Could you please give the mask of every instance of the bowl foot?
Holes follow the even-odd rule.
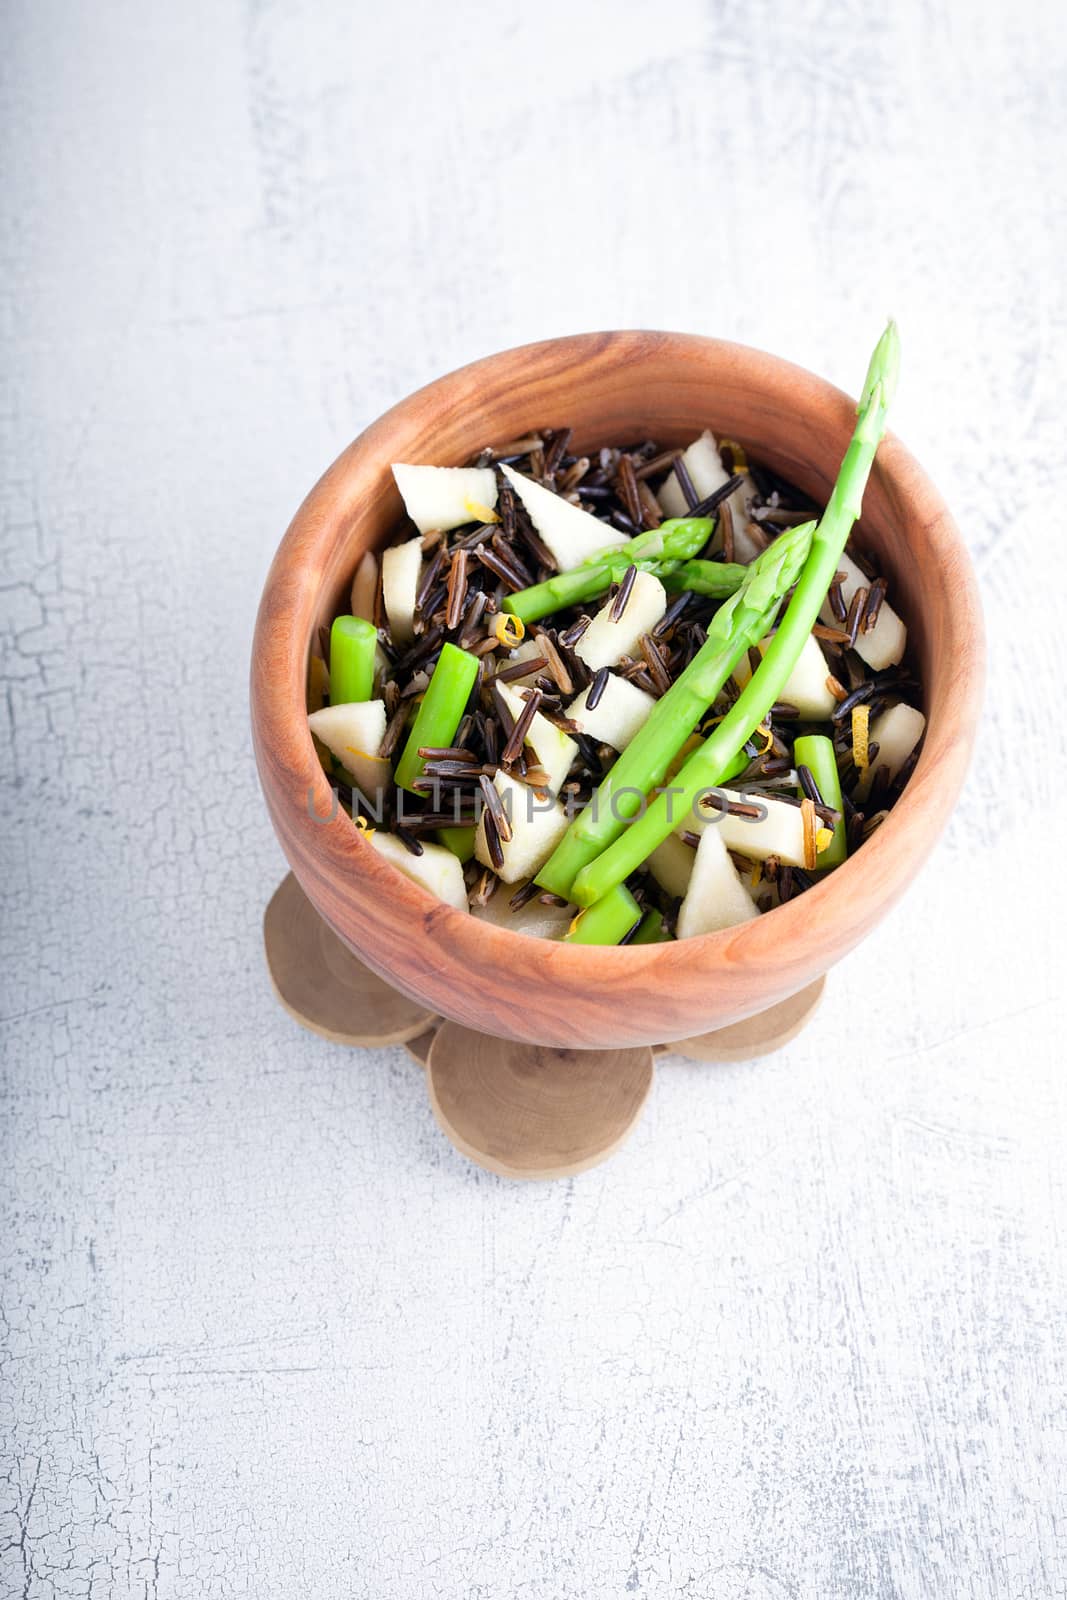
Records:
[[[432,1108],[439,1126],[460,1152],[479,1165],[504,1177],[542,1179],[576,1174],[603,1161],[622,1144],[638,1120],[653,1082],[653,1057],[650,1047],[604,1050],[570,1050],[529,1045],[483,1035],[446,1020],[432,1040],[427,1063],[427,1081]]]
[[[324,922],[290,872],[273,896],[264,915],[264,940],[267,964],[274,990],[283,1007],[302,1025],[336,1042],[353,1045],[382,1046],[413,1040],[438,1021],[434,1014],[396,990],[358,960]]]
[[[300,1024],[335,1042],[370,1047],[402,1044],[424,1068],[435,1120],[456,1148],[476,1164],[503,1176],[533,1180],[572,1175],[602,1162],[624,1142],[639,1118],[652,1085],[654,1053],[722,1063],[747,1060],[784,1047],[802,1030],[820,1004],[826,981],[823,976],[792,997],[740,1023],[664,1046],[575,1051],[525,1044],[480,1033],[441,1018],[393,988],[359,960],[322,920],[292,874],[288,874],[270,901],[264,917],[264,944],[272,985],[281,1004]]]
[[[821,1003],[826,984],[824,974],[794,995],[740,1022],[697,1036],[673,1042],[657,1048],[665,1054],[677,1054],[693,1060],[719,1063],[742,1062],[779,1050],[792,1041],[810,1021]]]

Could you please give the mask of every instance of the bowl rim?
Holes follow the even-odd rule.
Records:
[[[864,873],[880,909],[887,910],[906,889],[947,824],[967,771],[981,704],[984,678],[984,636],[977,585],[965,544],[942,497],[913,456],[891,431],[880,444],[874,472],[920,512],[931,558],[953,582],[948,628],[957,663],[949,689],[952,713],[935,722],[929,715],[920,758],[898,802],[862,849],[862,868],[854,857],[782,907],[720,932],[642,946],[586,946],[533,938],[446,905],[379,855],[342,808],[331,822],[312,821],[308,774],[315,776],[314,806],[320,818],[331,801],[331,788],[314,752],[306,711],[307,652],[317,596],[307,590],[318,550],[338,536],[337,488],[368,466],[387,473],[385,444],[412,413],[428,405],[460,405],[498,368],[521,361],[531,375],[564,359],[570,364],[609,352],[631,366],[652,353],[743,367],[747,383],[756,388],[789,389],[803,407],[821,405],[846,444],[855,414],[855,401],[826,380],[782,358],[746,345],[701,335],[640,329],[576,334],[520,345],[479,358],[420,387],[386,411],[347,446],[304,499],[280,544],[263,588],[253,643],[250,692],[254,743],[263,788],[272,807],[262,768],[268,749],[287,782],[286,820],[337,893],[348,879],[355,884],[353,904],[370,895],[388,897],[403,915],[449,943],[450,953],[468,961],[472,972],[504,941],[521,941],[524,976],[534,971],[550,982],[565,970],[578,982],[597,974],[642,973],[653,962],[665,979],[729,952],[730,968],[752,965],[778,974],[782,993],[788,992],[789,954],[796,935],[808,958],[797,965],[797,986],[808,978],[813,938],[835,948],[825,965],[841,954],[841,933],[854,943],[871,921],[871,893],[851,894]],[[308,795],[308,803],[292,804],[294,794]],[[258,670],[265,660],[281,672]]]

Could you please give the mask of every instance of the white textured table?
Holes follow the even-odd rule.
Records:
[[[0,647],[11,745],[3,773],[3,1309],[0,1336],[0,1593],[5,1596],[395,1600],[675,1596],[729,1600],[883,1596],[1042,1600],[1067,1593],[1062,879],[1046,820],[1063,787],[1064,531],[1064,34],[1051,5],[613,5],[572,26],[562,0],[531,7],[9,0],[0,70],[7,178],[0,249],[4,566]],[[838,971],[818,1022],[784,1057],[733,1069],[666,1065],[636,1138],[608,1167],[554,1186],[514,1187],[470,1168],[436,1134],[418,1072],[401,1050],[361,1054],[303,1035],[271,1001],[260,955],[260,915],[284,867],[258,798],[246,724],[246,662],[259,584],[292,508],[338,448],[395,397],[472,356],[540,335],[597,326],[660,325],[719,332],[778,350],[854,389],[886,309],[900,318],[907,359],[895,422],[954,504],[983,580],[992,643],[988,717],[970,789],[931,867],[877,936]]]

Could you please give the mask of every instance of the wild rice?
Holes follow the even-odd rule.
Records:
[[[809,767],[803,764],[798,764],[797,769],[798,780],[806,795],[818,806],[825,807],[825,803],[819,790],[815,779]]]
[[[664,519],[662,509],[656,497],[645,482],[639,481],[637,487],[641,510],[641,519],[646,529],[653,529],[660,526]]]
[[[849,608],[844,627],[848,635],[848,642],[850,647],[854,647],[860,624],[865,614],[869,591],[864,585],[855,590]]]
[[[845,695],[838,703],[831,713],[831,721],[835,724],[843,724],[850,716],[853,708],[867,700],[874,692],[875,685],[871,682],[866,682]]]
[[[388,723],[379,747],[378,754],[383,759],[390,759],[406,725],[408,714],[408,705],[406,701],[402,701]]]
[[[448,578],[446,615],[445,620],[447,629],[454,630],[458,628],[462,620],[468,596],[468,586],[467,571],[468,555],[465,550],[459,549],[453,558]]]
[[[686,502],[690,516],[699,502],[699,498],[694,487],[683,457],[679,455],[674,464],[674,471],[679,487]]]
[[[498,873],[504,864],[504,857],[497,823],[491,810],[487,807],[482,816],[482,824],[486,846],[492,866]]]
[[[682,453],[681,449],[672,449],[658,454],[643,463],[635,469],[635,476],[639,482],[666,472],[675,464],[678,458]]]
[[[637,567],[631,564],[626,570],[620,583],[611,606],[610,617],[612,621],[617,622],[621,620],[631,595],[637,575]]]
[[[541,692],[535,688],[528,691],[523,709],[515,721],[501,756],[502,763],[507,766],[516,761],[522,752],[527,734],[540,705],[542,697]]]
[[[729,504],[723,504],[719,514],[719,525],[722,535],[723,560],[727,563],[733,563],[735,554],[733,514],[732,509]]]
[[[639,529],[643,526],[643,508],[632,458],[624,452],[619,459],[616,483],[630,519]]]
[[[534,880],[530,880],[511,896],[508,903],[511,911],[517,911],[538,895],[538,886]]]
[[[865,633],[870,632],[876,624],[887,591],[887,581],[880,576],[871,585],[862,623],[861,631]]]
[[[586,711],[592,711],[598,705],[607,686],[610,674],[608,667],[602,667],[594,675],[593,680],[587,692],[586,701]]]
[[[568,648],[574,647],[590,625],[592,618],[587,614],[583,614],[564,631],[557,634],[558,642]]]
[[[744,474],[734,474],[728,481],[692,507],[688,514],[692,517],[711,517],[737,489],[743,486],[745,479]]]
[[[665,695],[671,686],[671,678],[664,659],[656,642],[649,633],[645,632],[639,636],[639,646],[647,666],[649,676],[655,686],[659,696]]]
[[[417,614],[425,612],[427,599],[435,587],[439,576],[448,559],[446,548],[442,544],[427,564],[417,589],[415,600],[415,610]],[[450,623],[450,627],[455,625]]]
[[[553,435],[551,444],[545,454],[544,471],[544,477],[554,477],[566,453],[572,432],[571,428],[565,428],[556,431]]]
[[[513,836],[511,823],[507,815],[496,786],[488,776],[482,774],[478,780],[485,805],[483,819],[487,825],[486,830],[488,840],[488,824],[492,823],[498,842],[510,842]]]

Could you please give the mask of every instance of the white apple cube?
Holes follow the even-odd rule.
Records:
[[[538,712],[534,716],[526,735],[525,744],[532,752],[537,764],[547,773],[548,787],[553,794],[558,794],[578,753],[578,747],[575,741]],[[517,720],[525,709],[526,701],[509,683],[499,683],[498,688],[502,698],[513,718]]]
[[[877,770],[883,766],[888,767],[890,782],[896,777],[922,738],[925,728],[925,716],[919,711],[903,702],[888,709],[871,722],[868,733],[869,742],[879,745],[874,759],[864,771],[857,786],[856,796],[861,802],[868,797]]]
[[[377,554],[368,550],[361,559],[352,582],[350,599],[352,615],[364,619],[373,623],[379,571]]]
[[[538,533],[555,560],[560,571],[568,570],[603,552],[627,544],[627,536],[556,494],[522,475],[506,464],[501,462],[501,470],[525,507]]]
[[[382,555],[383,600],[393,642],[399,645],[408,643],[413,639],[415,606],[422,561],[421,540],[416,538],[401,545],[389,548]]]
[[[514,912],[508,904],[514,891],[510,885],[506,889],[502,887],[495,892],[485,907],[473,907],[472,915],[495,926],[533,937],[561,940],[567,932],[574,915],[574,907],[542,903],[538,894]]]
[[[387,723],[385,704],[381,699],[324,707],[310,714],[308,720],[310,730],[348,772],[368,802],[375,800],[379,790],[387,787],[391,778],[391,770],[388,762],[381,759],[378,754]]]
[[[780,699],[795,706],[805,720],[829,720],[837,702],[827,683],[831,671],[818,640],[810,633],[806,639],[796,663],[781,692]],[[752,675],[747,652],[735,668],[733,675],[738,684],[743,688]],[[765,654],[773,636],[767,636],[758,646],[761,653]]]
[[[868,632],[858,631],[855,648],[863,661],[876,672],[900,663],[905,652],[907,637],[906,626],[900,617],[887,602],[883,601],[873,628]],[[847,554],[842,554],[837,563],[837,570],[843,573],[841,592],[846,605],[850,604],[857,589],[868,585],[870,580]],[[821,620],[829,626],[840,627],[827,598],[820,611]]]
[[[609,674],[601,696],[591,711],[587,705],[589,689],[584,690],[567,708],[566,716],[578,724],[581,732],[597,742],[607,744],[619,752],[625,749],[645,722],[656,704],[655,699],[645,691],[616,674]]]
[[[748,888],[735,868],[717,828],[709,826],[701,837],[687,891],[679,912],[675,937],[682,939],[719,931],[752,919],[759,914]]]
[[[757,819],[720,813],[711,799],[700,802],[695,819],[691,813],[678,823],[676,831],[691,830],[701,832],[712,829],[718,833],[725,847],[752,860],[764,860],[774,854],[785,864],[801,867],[805,865],[803,814],[799,805],[761,795],[751,795],[721,787],[717,792],[728,800],[759,808],[763,814]]]
[[[658,884],[671,896],[681,898],[687,893],[696,855],[693,848],[673,833],[666,837],[648,859],[647,866]]]
[[[463,524],[483,520],[483,512],[495,510],[497,498],[497,481],[493,468],[443,467],[394,463],[392,470],[409,516],[422,533],[437,530],[448,531]]]
[[[468,900],[462,864],[454,854],[443,846],[424,842],[421,856],[413,855],[398,837],[380,830],[376,830],[369,836],[371,845],[380,855],[412,880],[457,910],[468,911]]]
[[[682,454],[683,463],[699,500],[703,500],[727,483],[731,475],[723,468],[716,441],[710,430],[706,430]],[[657,494],[660,505],[669,517],[685,517],[689,509],[673,468]]]
[[[613,601],[609,600],[596,615],[575,646],[575,652],[592,671],[616,665],[626,656],[637,656],[641,634],[653,631],[667,609],[667,594],[661,582],[653,574],[638,571],[622,615],[616,622],[612,616]]]
[[[540,802],[531,788],[512,779],[502,771],[498,771],[494,779],[495,786],[510,820],[512,836],[508,841],[501,840],[503,865],[495,869],[504,883],[512,884],[533,877],[552,853],[570,824],[567,813],[558,801]],[[475,855],[484,866],[494,867],[487,846],[483,813],[476,832]]]

